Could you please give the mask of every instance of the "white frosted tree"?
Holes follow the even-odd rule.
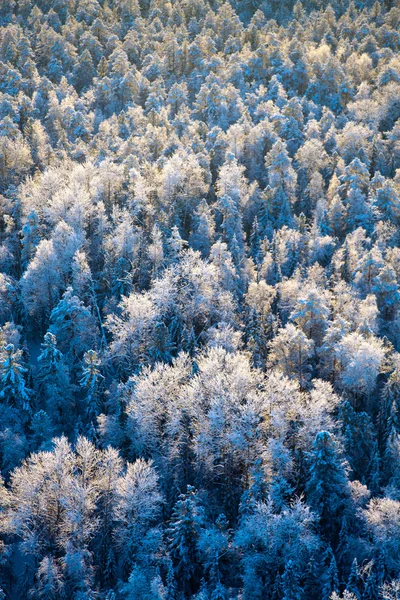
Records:
[[[302,330],[290,323],[283,328],[279,330],[275,338],[269,344],[269,350],[268,361],[270,366],[276,367],[289,377],[298,378],[302,386],[307,386],[310,376],[310,360],[312,356],[314,347],[314,342],[307,337]]]

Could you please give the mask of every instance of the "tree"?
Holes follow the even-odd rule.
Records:
[[[298,299],[294,310],[290,316],[290,320],[295,322],[309,338],[313,340],[318,347],[321,343],[327,326],[328,328],[330,311],[326,299],[318,289],[314,288],[308,288],[303,296]]]
[[[306,387],[307,383],[310,378],[310,359],[312,355],[314,345],[312,340],[309,340],[303,332],[292,324],[288,323],[284,328],[279,330],[275,338],[270,342],[269,347],[270,352],[269,357],[269,364],[282,370],[284,374],[294,378],[298,378],[302,386]]]
[[[362,597],[362,600],[378,600],[378,590],[375,573],[373,569],[371,569],[366,580],[364,589]]]
[[[343,592],[343,596],[340,596],[335,592],[331,595],[330,600],[340,600],[340,598],[343,598],[343,600],[355,600],[358,598],[354,594],[346,590]]]
[[[372,535],[376,545],[376,552],[379,553],[379,560],[384,563],[376,566],[384,570],[387,569],[393,574],[397,572],[400,557],[398,546],[398,542],[400,531],[398,516],[400,509],[400,502],[387,497],[371,499],[364,512],[367,522],[368,527]],[[385,573],[383,573],[383,582],[385,577]]]
[[[332,594],[338,592],[339,588],[338,571],[335,557],[332,550],[331,546],[329,545],[323,555],[322,558],[323,569],[324,569],[321,583],[322,585],[322,596],[323,600],[330,600]]]
[[[82,372],[82,377],[80,381],[80,385],[87,390],[86,405],[86,417],[90,428],[95,428],[97,415],[98,415],[101,398],[101,385],[104,378],[99,369],[101,362],[95,350],[90,350],[85,353],[83,358],[84,366]]]
[[[149,246],[148,251],[149,257],[153,267],[153,272],[156,276],[163,266],[164,260],[163,236],[159,228],[155,225],[151,233],[152,242]]]
[[[245,297],[246,303],[249,307],[249,316],[247,320],[247,331],[248,343],[252,353],[254,362],[256,366],[263,366],[267,357],[268,344],[275,330],[276,324],[276,320],[272,310],[272,304],[275,299],[276,293],[273,287],[266,284],[264,280],[257,282],[251,282],[248,287],[247,293]]]
[[[298,582],[298,573],[300,568],[306,564],[307,557],[315,552],[317,545],[317,539],[313,532],[314,522],[314,515],[306,505],[299,500],[277,515],[269,503],[260,502],[255,506],[255,510],[244,517],[241,521],[235,537],[235,544],[242,551],[243,589],[245,597],[260,599],[272,590],[275,582],[282,597],[284,592],[288,594],[290,589],[299,597],[300,589]],[[281,576],[276,583],[276,573],[284,569],[290,561],[289,572],[285,577],[286,590],[282,590],[283,582]]]
[[[395,272],[389,265],[385,265],[376,276],[374,290],[376,294],[378,306],[382,316],[385,320],[390,321],[394,319],[398,312],[400,301],[400,293]]]
[[[330,433],[326,431],[322,431],[316,436],[310,456],[309,476],[306,485],[306,497],[311,506],[320,517],[320,526],[324,537],[331,531],[331,539],[335,539],[339,531],[340,520],[344,512],[351,510],[351,502],[347,476],[342,462],[338,454],[335,441]]]
[[[116,450],[109,445],[104,451],[101,457],[100,464],[100,475],[99,479],[100,489],[99,504],[98,502],[99,526],[95,541],[96,556],[99,567],[100,583],[105,587],[113,587],[117,579],[117,574],[116,545],[115,540],[110,544],[116,524],[117,508],[119,499],[118,492],[118,484],[124,466],[121,458]]]
[[[394,224],[398,224],[400,216],[400,198],[391,180],[386,179],[382,177],[378,178],[376,175],[372,181],[377,180],[377,185],[372,193],[371,203],[374,210],[378,212],[379,217],[384,220],[393,222]]]
[[[39,243],[34,257],[29,264],[27,269],[24,274],[21,283],[22,299],[28,314],[32,316],[41,329],[47,324],[51,311],[59,298],[61,287],[61,271],[58,257],[55,251],[53,241],[49,240],[43,240]]]
[[[81,55],[79,61],[76,65],[73,75],[74,75],[74,83],[75,87],[78,92],[84,91],[86,89],[90,88],[94,77],[96,73],[91,54],[88,49],[85,49]]]
[[[192,486],[188,486],[186,493],[182,493],[174,506],[169,528],[167,533],[169,546],[172,558],[175,564],[175,572],[177,581],[185,594],[195,593],[199,586],[201,573],[197,546],[203,522],[203,511],[200,505],[196,491]]]
[[[384,265],[381,253],[378,248],[374,247],[367,253],[363,254],[357,266],[353,276],[355,282],[361,293],[366,294],[370,293],[374,288],[378,274]]]
[[[284,600],[300,600],[303,596],[303,591],[299,583],[299,576],[295,569],[293,562],[290,559],[285,566],[285,570],[282,577],[282,586],[284,594]]]
[[[65,519],[58,543],[61,543],[64,552],[63,561],[66,587],[74,593],[89,594],[93,583],[92,558],[89,548],[98,526],[95,516],[96,504],[99,496],[99,492],[97,483],[98,477],[97,465],[100,457],[99,451],[85,438],[79,437],[76,443],[74,462],[74,485],[66,487],[63,500],[65,508]]]
[[[46,555],[40,563],[38,570],[38,583],[35,591],[38,598],[45,600],[56,600],[63,592],[63,583],[60,566],[59,566],[54,558]]]
[[[239,211],[233,198],[225,194],[219,199],[218,208],[222,216],[222,222],[221,227],[223,234],[223,238],[231,252],[234,246],[234,242],[239,244],[239,250],[243,244],[243,234],[240,216],[239,215]]]
[[[360,580],[357,560],[356,557],[353,561],[348,581],[346,586],[346,590],[348,593],[353,595],[356,599],[360,600],[361,596],[359,588],[360,586]]]
[[[397,579],[389,583],[385,583],[381,589],[381,593],[383,600],[398,600],[398,599],[400,595],[400,580]]]
[[[22,352],[19,348],[16,351],[13,344],[8,344],[0,350],[0,380],[1,386],[0,397],[8,404],[22,410],[22,414],[30,413],[30,404],[31,390],[26,386],[25,375],[27,369],[21,364]]]
[[[128,375],[138,371],[141,363],[148,360],[150,348],[150,336],[156,321],[156,307],[149,294],[137,294],[133,293],[129,296],[123,298],[120,304],[121,316],[111,314],[107,320],[107,327],[111,332],[113,336],[113,340],[110,347],[111,355],[122,372]]]
[[[52,333],[47,332],[44,337],[44,341],[42,344],[42,351],[38,358],[39,367],[37,374],[37,383],[38,389],[43,405],[54,424],[62,428],[68,424],[71,417],[71,390],[68,370],[64,362],[62,353],[58,350],[56,337]]]
[[[73,367],[76,367],[78,361],[82,355],[85,347],[90,346],[96,339],[98,330],[96,320],[88,309],[78,297],[74,295],[72,287],[68,287],[57,306],[52,311],[50,317],[50,332],[57,337],[58,343],[70,360]]]
[[[171,108],[172,116],[175,117],[178,113],[182,106],[182,105],[186,104],[188,93],[187,84],[184,82],[180,84],[174,83],[168,93],[167,101]]]
[[[295,192],[297,179],[296,174],[291,164],[291,160],[288,155],[285,145],[282,141],[278,141],[274,145],[266,157],[266,163],[269,185],[267,189],[268,207],[269,217],[277,227],[290,224],[292,219],[292,206],[295,200]]]
[[[227,591],[221,580],[223,580],[225,576],[229,577],[229,571],[230,538],[230,534],[227,520],[224,514],[220,514],[216,520],[215,525],[206,528],[201,532],[198,544],[199,551],[205,571],[209,576],[211,592],[213,597],[222,598],[226,597]]]
[[[356,412],[349,401],[343,401],[340,406],[339,411],[347,459],[355,477],[361,481],[367,480],[370,484],[375,476],[379,476],[379,464],[374,466],[376,448],[375,433],[372,421],[369,415],[364,412]],[[374,471],[378,466],[378,472]]]
[[[214,240],[215,230],[215,225],[212,210],[205,199],[202,199],[196,210],[194,218],[194,227],[190,239],[190,246],[195,250],[201,251],[203,257],[207,257]]]
[[[349,333],[342,338],[335,348],[335,352],[341,364],[341,371],[340,380],[343,387],[353,393],[356,398],[362,394],[368,395],[371,394],[375,387],[377,378],[383,367],[386,351],[382,341],[372,336],[367,339],[357,333]]]
[[[158,476],[151,463],[139,458],[133,463],[128,463],[126,473],[117,480],[116,489],[118,499],[115,509],[115,517],[119,523],[117,537],[123,565],[131,567],[135,557],[146,534],[159,515],[162,501],[162,496],[159,490]]]
[[[47,555],[52,555],[58,539],[59,528],[66,514],[66,507],[63,501],[67,489],[71,481],[73,462],[73,456],[66,439],[62,438],[56,441],[54,451],[33,455],[27,459],[14,471],[11,486],[10,524],[12,529],[20,538],[21,550],[28,559],[26,566],[27,571],[25,584],[29,588],[33,583],[33,579],[41,561]],[[35,507],[38,503],[41,499],[39,512]],[[52,566],[51,560],[47,567],[47,573]],[[41,552],[37,550],[37,544],[41,545]]]
[[[22,243],[21,257],[22,267],[25,268],[27,267],[35,252],[40,240],[39,231],[39,219],[37,213],[34,211],[27,216],[27,220],[22,229],[22,236],[21,245]]]
[[[47,413],[43,410],[39,410],[38,412],[33,415],[30,427],[32,431],[33,435],[34,446],[36,450],[42,450],[46,449],[49,444],[49,441],[52,437],[53,430],[50,419]]]
[[[159,596],[153,593],[151,582],[149,579],[149,573],[143,568],[137,565],[135,565],[132,570],[127,583],[123,585],[122,590],[124,597],[128,600],[135,600],[138,598],[145,600],[158,600]]]

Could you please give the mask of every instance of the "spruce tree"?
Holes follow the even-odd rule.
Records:
[[[322,571],[321,576],[322,596],[322,600],[330,600],[332,593],[339,591],[339,584],[338,571],[336,561],[331,546],[329,545],[326,550],[322,558]]]
[[[285,566],[285,570],[282,577],[283,600],[301,600],[303,597],[303,591],[299,583],[299,575],[295,566],[292,560],[289,560]]]
[[[42,350],[38,358],[37,387],[40,403],[56,427],[67,427],[73,423],[68,423],[71,417],[72,401],[71,388],[68,369],[65,364],[63,355],[57,347],[57,340],[55,335],[48,331],[44,336],[44,340],[41,346]]]
[[[96,421],[101,403],[101,389],[104,378],[100,371],[101,362],[96,351],[90,350],[84,354],[83,360],[84,364],[82,371],[82,377],[80,381],[80,384],[82,388],[86,389],[86,405],[85,409],[87,426],[91,433],[90,439],[96,428]]]
[[[26,387],[25,374],[29,371],[22,365],[22,350],[19,349],[15,350],[14,346],[11,342],[0,350],[0,386],[1,384],[0,398],[9,405],[22,410],[25,414],[30,412],[31,408],[30,406],[31,390]]]
[[[339,532],[340,523],[345,511],[350,509],[351,505],[350,494],[346,472],[337,451],[336,444],[331,434],[325,430],[316,435],[310,458],[309,478],[306,484],[306,496],[307,500],[320,517],[320,525],[323,535],[335,540]]]
[[[346,590],[351,593],[359,600],[361,599],[360,588],[360,578],[357,560],[358,559],[354,558],[351,569],[348,581],[346,586]]]
[[[186,493],[180,495],[174,506],[170,523],[167,534],[168,536],[168,543],[172,558],[174,562],[176,579],[185,594],[192,594],[197,590],[200,583],[201,575],[197,545],[200,533],[203,523],[203,510],[199,503],[196,490],[188,484]]]

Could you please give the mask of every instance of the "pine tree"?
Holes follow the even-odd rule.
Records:
[[[262,462],[262,459],[257,459],[250,472],[249,483],[249,487],[242,495],[239,508],[240,515],[244,515],[253,512],[258,503],[266,501],[268,488],[266,479],[265,466]]]
[[[1,349],[0,354],[0,382],[1,386],[0,397],[8,404],[22,410],[25,414],[30,412],[30,406],[31,390],[26,387],[25,375],[28,371],[22,364],[22,350],[19,349],[15,350],[14,345],[10,343]]]
[[[182,239],[177,226],[172,226],[171,234],[168,240],[169,259],[171,263],[175,263],[179,261],[180,256],[187,243],[186,241]]]
[[[377,301],[379,309],[383,318],[388,321],[392,321],[397,314],[400,306],[400,293],[395,272],[390,266],[385,265],[379,272],[375,280],[375,284],[373,290],[377,297]]]
[[[309,338],[313,339],[317,346],[321,344],[325,331],[328,327],[330,310],[322,293],[317,289],[312,287],[303,293],[298,300],[294,310],[290,316],[290,320],[296,323],[304,332]]]
[[[268,173],[269,186],[268,195],[270,207],[270,213],[276,226],[290,225],[292,221],[292,206],[295,200],[295,192],[297,179],[296,174],[293,168],[285,145],[282,141],[278,141],[274,145],[266,157],[266,165]]]
[[[253,222],[252,229],[250,237],[250,252],[255,264],[258,269],[262,261],[261,239],[260,230],[257,217],[256,215]]]
[[[378,600],[379,594],[377,585],[376,580],[376,575],[373,568],[371,568],[365,583],[364,590],[362,596],[362,600]]]
[[[76,66],[73,73],[75,89],[79,92],[88,89],[92,85],[93,79],[96,73],[91,54],[87,48],[82,53]]]
[[[289,560],[286,564],[282,579],[283,596],[283,600],[301,600],[303,597],[303,591],[299,583],[299,575],[292,560]]]
[[[356,412],[348,401],[344,401],[341,405],[339,411],[341,421],[345,447],[348,460],[354,475],[361,481],[369,477],[368,471],[373,459],[373,454],[375,447],[375,434],[373,424],[369,415],[364,412]]]
[[[58,350],[56,336],[50,332],[47,332],[44,337],[41,353],[38,358],[37,386],[40,398],[44,408],[51,419],[54,425],[65,427],[71,417],[72,400],[69,373],[64,361],[63,354]]]
[[[380,218],[382,218],[386,221],[388,220],[398,225],[400,218],[400,198],[391,180],[383,179],[379,183],[379,187],[373,192],[372,199],[372,205],[373,209],[377,210]],[[374,182],[375,178],[371,182],[371,184]]]
[[[65,354],[71,359],[72,366],[76,367],[79,359],[83,354],[85,342],[88,345],[96,339],[97,329],[97,324],[95,319],[88,308],[84,304],[73,292],[72,287],[68,287],[60,301],[51,313],[51,319],[50,332],[57,336],[58,341]]]
[[[268,343],[270,339],[272,331],[272,323],[265,322],[260,314],[255,309],[251,308],[247,319],[246,330],[247,345],[252,355],[253,363],[255,367],[264,368],[267,356]]]
[[[205,199],[202,199],[197,208],[194,215],[194,224],[193,231],[190,238],[190,246],[195,250],[200,250],[203,257],[208,257],[210,252],[211,247],[214,241],[215,229],[215,223],[211,208]]]
[[[43,410],[39,410],[32,418],[30,426],[33,434],[33,438],[35,449],[45,449],[49,442],[52,437],[53,427],[52,429],[51,421],[47,413]]]
[[[387,438],[385,450],[383,457],[383,477],[384,483],[397,488],[400,482],[399,472],[400,466],[400,435],[393,426]]]
[[[222,216],[222,220],[221,227],[223,235],[223,239],[229,249],[231,252],[234,245],[234,242],[239,245],[241,252],[243,248],[243,235],[242,224],[239,210],[234,198],[226,194],[225,194],[218,200],[218,208]]]
[[[175,566],[175,572],[176,578],[185,594],[190,594],[195,592],[198,588],[201,577],[197,545],[203,522],[203,512],[202,508],[199,504],[197,493],[192,486],[188,486],[186,493],[180,495],[173,509],[172,515],[168,532],[169,547]]]
[[[332,593],[339,591],[339,586],[338,571],[335,558],[331,546],[328,546],[322,558],[322,565],[323,571],[321,576],[322,594],[322,600],[330,600]]]
[[[101,388],[104,378],[100,371],[101,360],[98,356],[97,352],[93,350],[85,352],[83,359],[84,365],[80,382],[81,387],[87,390],[86,402],[86,406],[85,410],[86,414],[86,422],[91,431],[96,429],[96,420],[99,413],[99,409],[101,401]]]
[[[385,384],[382,390],[378,419],[379,443],[380,450],[386,448],[386,442],[388,437],[391,433],[393,428],[400,433],[400,424],[399,413],[400,405],[399,401],[400,395],[400,363],[398,366],[396,358],[393,370]]]
[[[310,459],[310,474],[306,486],[306,497],[311,506],[320,516],[320,524],[323,534],[334,540],[339,532],[339,525],[344,512],[351,507],[347,476],[337,451],[335,442],[331,434],[326,431],[322,431],[316,435]]]
[[[155,363],[160,362],[170,362],[174,353],[175,346],[171,339],[170,332],[167,326],[162,321],[155,323],[153,338],[153,345],[150,352],[151,361]]]
[[[372,496],[378,495],[380,490],[381,474],[381,461],[380,457],[377,443],[375,443],[374,448],[371,460],[368,469],[368,486],[371,492]]]
[[[55,600],[63,594],[63,579],[60,571],[60,567],[53,557],[47,556],[40,563],[38,571],[38,582],[36,591],[37,597],[41,600]]]
[[[26,268],[29,262],[32,258],[38,245],[40,240],[39,231],[39,219],[36,212],[32,211],[26,218],[26,222],[22,229],[22,238],[21,243],[22,247],[21,252],[21,259],[22,267]]]
[[[58,367],[62,362],[63,355],[58,349],[56,336],[49,332],[44,335],[44,340],[41,346],[42,347],[42,351],[38,358],[38,362],[40,363],[37,379],[40,384],[43,384],[46,378],[53,379],[57,373]]]
[[[306,598],[315,598],[319,596],[321,592],[319,576],[319,571],[317,562],[313,556],[311,556],[307,564],[304,577],[304,594]]]
[[[358,565],[356,557],[353,561],[348,581],[346,586],[346,590],[354,595],[357,600],[361,600],[360,587],[360,579]]]
[[[273,600],[281,600],[283,596],[283,592],[282,577],[280,573],[278,572],[275,578],[275,579],[272,592],[272,596]]]

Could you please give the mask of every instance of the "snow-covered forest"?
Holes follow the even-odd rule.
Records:
[[[399,0],[303,0],[0,0],[0,599],[18,600],[399,600],[400,590],[400,10]]]

